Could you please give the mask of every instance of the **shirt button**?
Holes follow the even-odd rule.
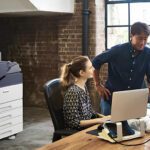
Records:
[[[130,82],[132,79],[133,78],[129,78]]]
[[[130,87],[131,86],[128,86],[128,90]]]
[[[134,66],[135,62],[135,61],[133,61],[132,63]]]
[[[130,71],[133,72],[132,68]]]
[[[132,59],[134,56],[135,55],[132,55]]]

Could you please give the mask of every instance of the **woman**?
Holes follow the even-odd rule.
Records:
[[[92,108],[91,101],[89,95],[89,93],[86,86],[86,82],[88,78],[92,78],[93,73],[93,69],[92,64],[88,57],[84,56],[79,56],[72,60],[72,62],[64,65],[62,68],[61,77],[61,82],[62,86],[64,89],[64,100],[63,109],[66,128],[73,129],[81,130],[89,126],[102,123],[108,119],[107,117],[99,118],[97,118],[97,114]]]

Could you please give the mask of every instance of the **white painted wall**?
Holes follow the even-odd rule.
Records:
[[[74,0],[28,0],[31,1],[38,9],[39,10],[46,11],[61,12],[68,12],[73,13],[74,11]]]
[[[74,0],[0,0],[0,13],[18,12],[35,11],[43,11],[56,12],[73,13],[74,11]]]
[[[0,13],[15,12],[31,11],[34,11],[38,9],[35,7],[34,6],[29,0],[0,0]]]
[[[96,55],[97,55],[103,52],[104,50],[105,52],[105,8],[104,10],[105,6],[105,1],[103,0],[104,1],[100,0],[95,0],[96,16]]]

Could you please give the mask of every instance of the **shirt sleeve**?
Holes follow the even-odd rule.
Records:
[[[68,127],[69,126],[71,128],[75,128],[79,129],[80,127],[80,117],[78,109],[79,102],[78,93],[77,93],[73,91],[70,91],[66,93],[64,99],[64,115],[65,121]]]
[[[92,64],[95,69],[100,69],[101,68],[101,64],[102,65],[105,63],[109,63],[112,59],[116,57],[116,55],[119,55],[117,54],[119,49],[119,45],[113,47],[112,48],[105,51],[98,55],[93,59]]]

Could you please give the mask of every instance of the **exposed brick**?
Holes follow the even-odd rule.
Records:
[[[24,106],[41,106],[45,107],[45,101],[44,96],[42,91],[43,85],[46,81],[55,78],[59,77],[60,67],[65,63],[71,61],[75,57],[82,54],[82,0],[76,0],[75,9],[75,14],[62,14],[57,16],[53,16],[21,17],[14,17],[0,18],[0,49],[3,53],[2,56],[4,60],[17,61],[20,65],[22,69],[23,73],[24,93]],[[96,13],[95,0],[89,2],[89,10],[92,12],[89,17],[89,56],[92,60],[96,53],[96,48],[104,50],[104,17],[101,12],[96,18]],[[93,87],[94,86],[93,81],[88,82],[91,95],[93,102],[95,108],[98,107],[97,95]],[[102,78],[106,79],[107,73],[107,67],[104,67],[101,74]],[[96,29],[96,22],[101,28]],[[105,8],[104,7],[100,7],[101,11]],[[99,32],[98,36],[95,35]]]

